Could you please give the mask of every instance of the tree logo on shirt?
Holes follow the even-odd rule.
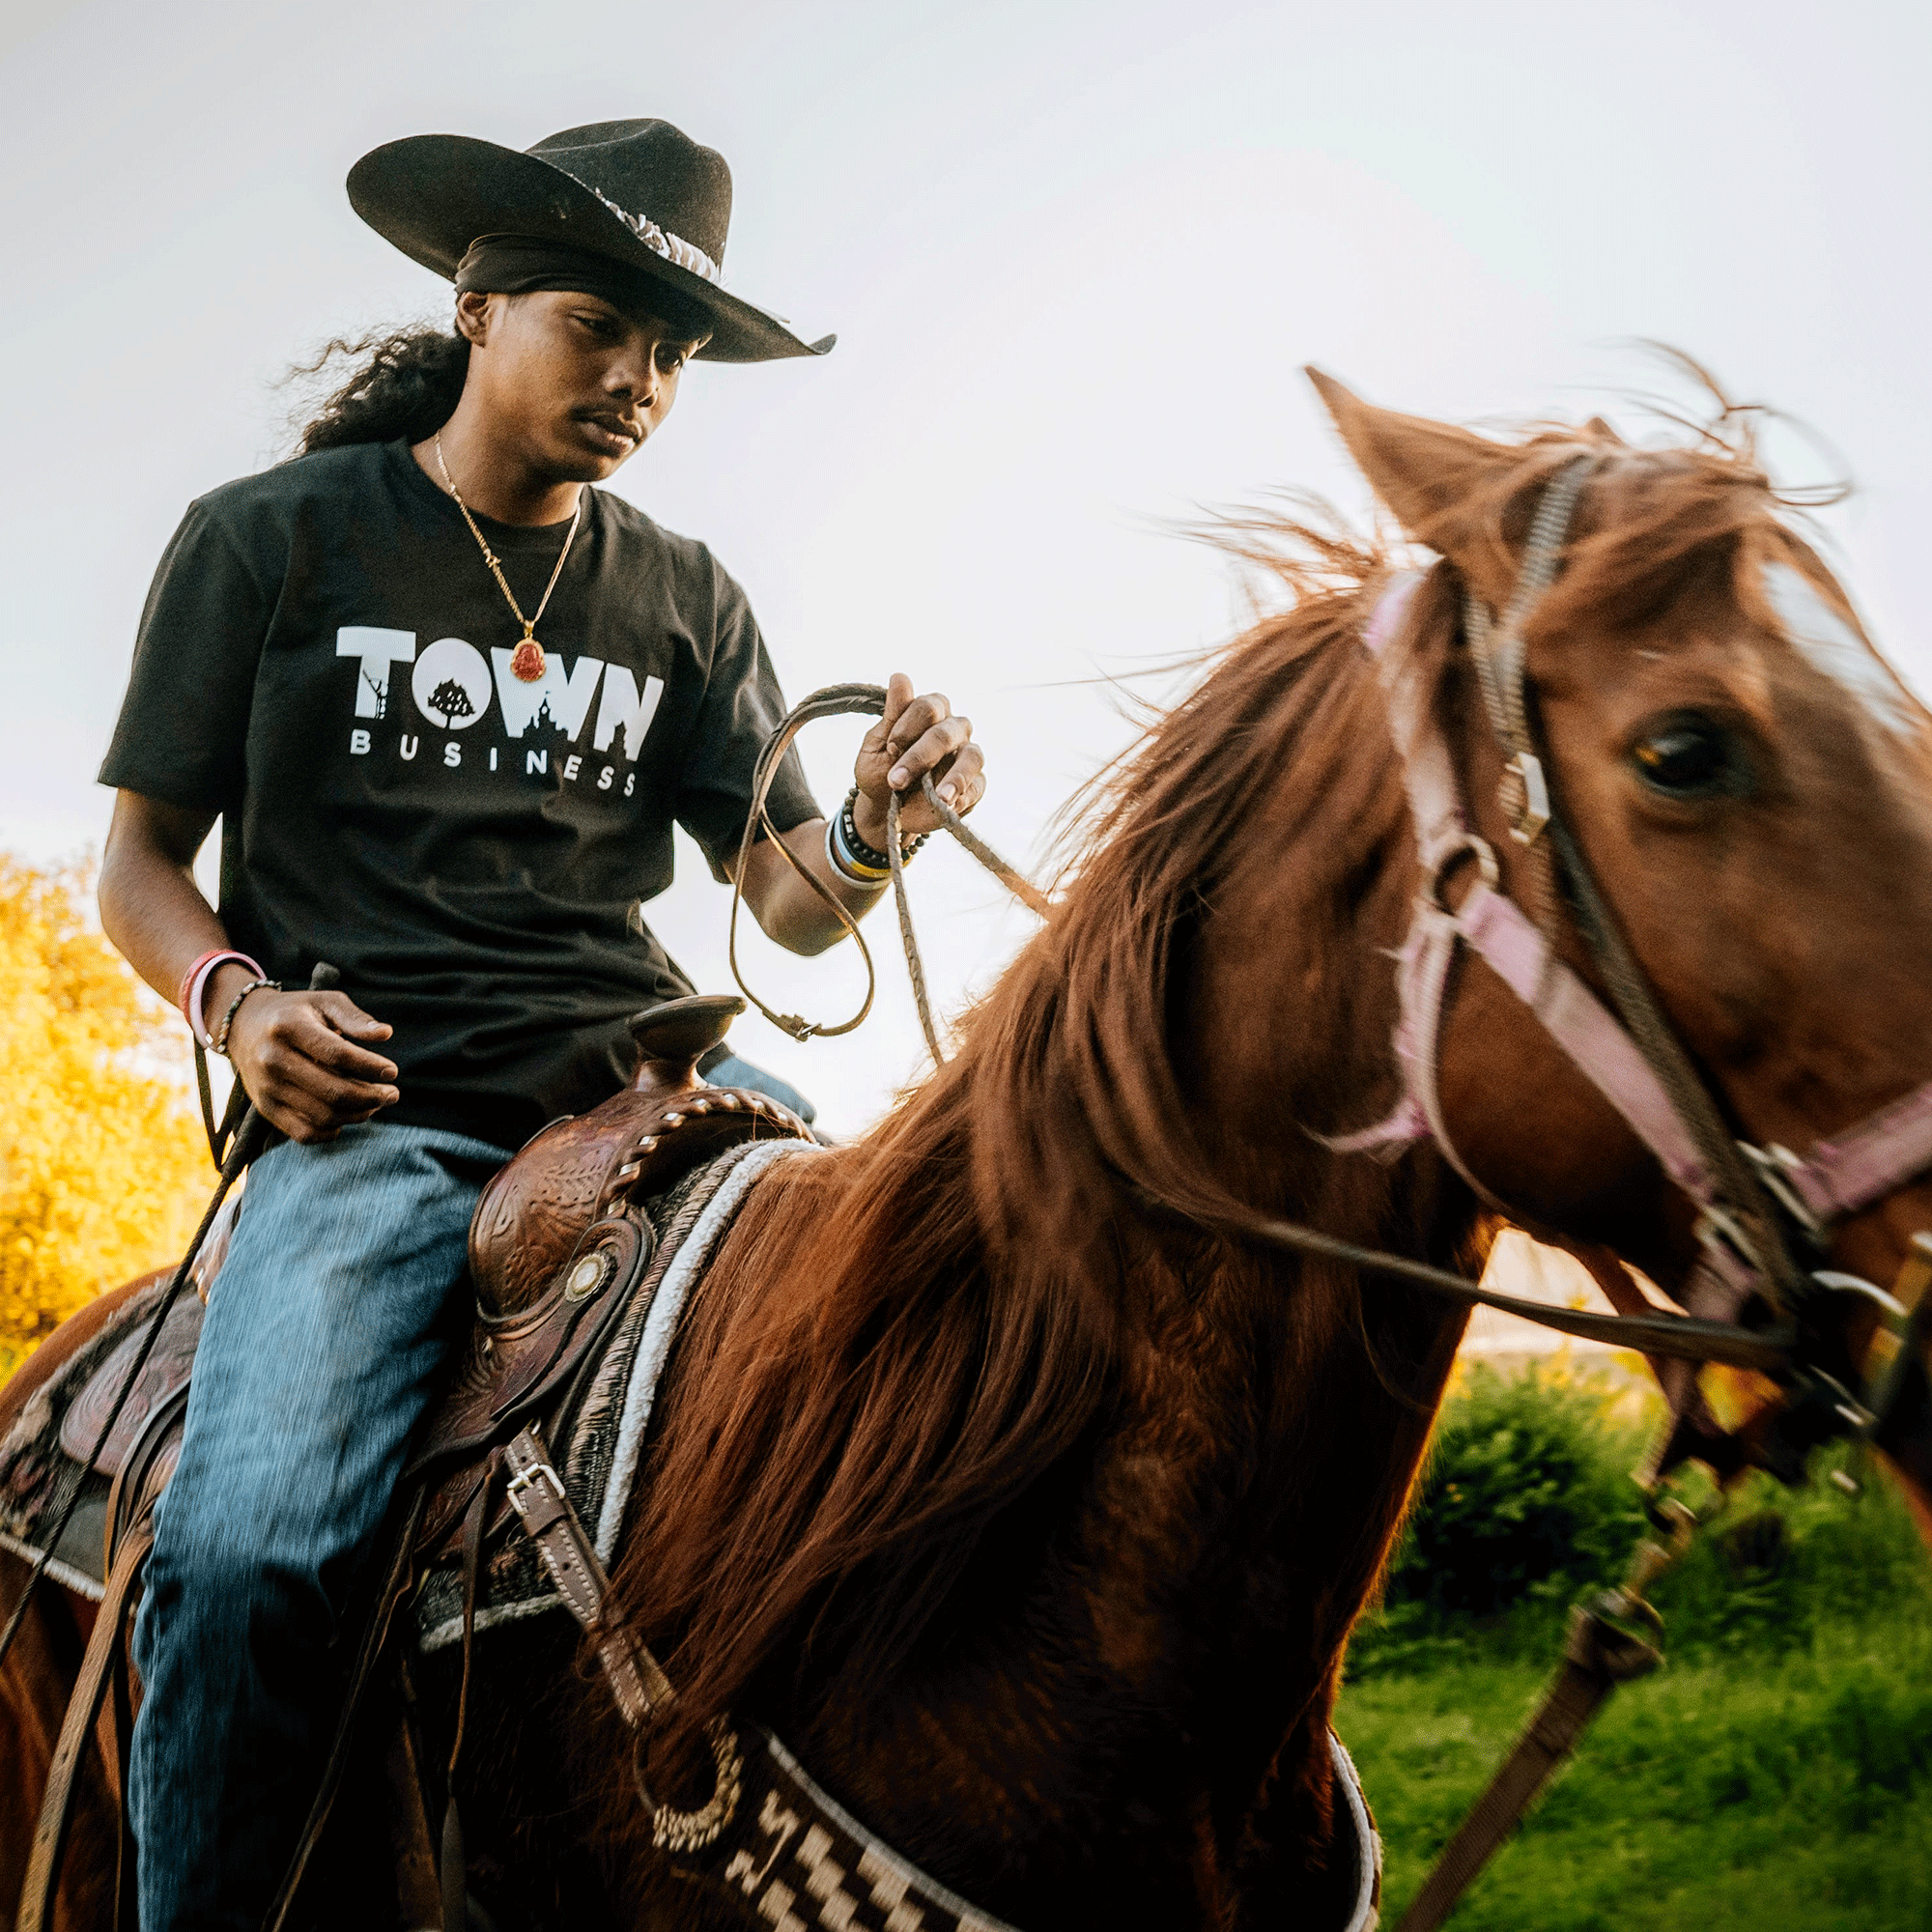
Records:
[[[475,723],[487,711],[492,696],[492,669],[475,648],[459,638],[444,638],[430,644],[414,660],[411,682],[417,708],[432,723],[445,729],[463,729]]]
[[[467,719],[473,715],[475,709],[467,690],[454,678],[444,680],[432,694],[425,707],[432,717],[441,714],[451,723],[460,718]]]

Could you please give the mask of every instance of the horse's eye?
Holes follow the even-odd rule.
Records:
[[[1656,792],[1674,799],[1702,799],[1737,788],[1742,767],[1728,733],[1710,719],[1692,715],[1674,718],[1650,731],[1634,745],[1632,753],[1639,778]]]

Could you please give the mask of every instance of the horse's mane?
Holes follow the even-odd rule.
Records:
[[[1189,1127],[1204,1075],[1184,1032],[1199,931],[1226,904],[1264,892],[1269,927],[1294,954],[1295,1037],[1310,1043],[1370,1036],[1363,1009],[1388,994],[1366,986],[1350,930],[1408,823],[1378,693],[1358,645],[1367,598],[1391,562],[1386,547],[1293,516],[1243,518],[1228,544],[1273,573],[1291,601],[1221,653],[1189,697],[1153,724],[1094,789],[1057,912],[958,1029],[958,1052],[858,1145],[783,1164],[761,1184],[693,1303],[660,1411],[665,1419],[616,1580],[619,1612],[662,1644],[682,1697],[671,1736],[744,1699],[763,1671],[817,1655],[879,1674],[904,1662],[962,1576],[990,1524],[1103,1426],[1122,1392],[1122,1344],[1141,1298],[1175,1280],[1133,1186],[1143,1177],[1205,1204],[1228,1186],[1281,1188],[1281,1168],[1218,1177]],[[1642,541],[1607,529],[1584,542],[1563,592],[1604,596],[1687,564],[1769,512],[1766,485],[1745,450],[1706,438],[1698,447],[1629,457]],[[1278,1069],[1285,1117],[1327,1124],[1369,1118],[1374,1096],[1333,1061]],[[1507,540],[1529,487],[1578,446],[1575,428],[1533,436],[1492,510],[1496,542]],[[1376,1163],[1325,1163],[1330,1179],[1386,1214],[1392,1181]],[[1453,647],[1456,600],[1439,571],[1423,650]],[[1372,1574],[1400,1499],[1364,1562]]]

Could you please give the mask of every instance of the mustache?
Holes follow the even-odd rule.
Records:
[[[641,442],[645,437],[645,428],[641,419],[615,409],[581,408],[572,412],[573,418],[591,422],[628,437],[635,441]]]

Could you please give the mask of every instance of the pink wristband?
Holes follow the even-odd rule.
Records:
[[[258,963],[248,956],[233,950],[217,950],[203,955],[190,970],[184,987],[182,1009],[193,1035],[204,1049],[213,1050],[213,1042],[205,1026],[203,1008],[208,981],[221,965],[232,962],[244,966],[259,980],[267,977]]]
[[[177,997],[177,1008],[183,1012],[185,1019],[188,1019],[188,998],[197,976],[213,961],[218,960],[226,955],[226,949],[213,949],[196,959],[184,976]]]

